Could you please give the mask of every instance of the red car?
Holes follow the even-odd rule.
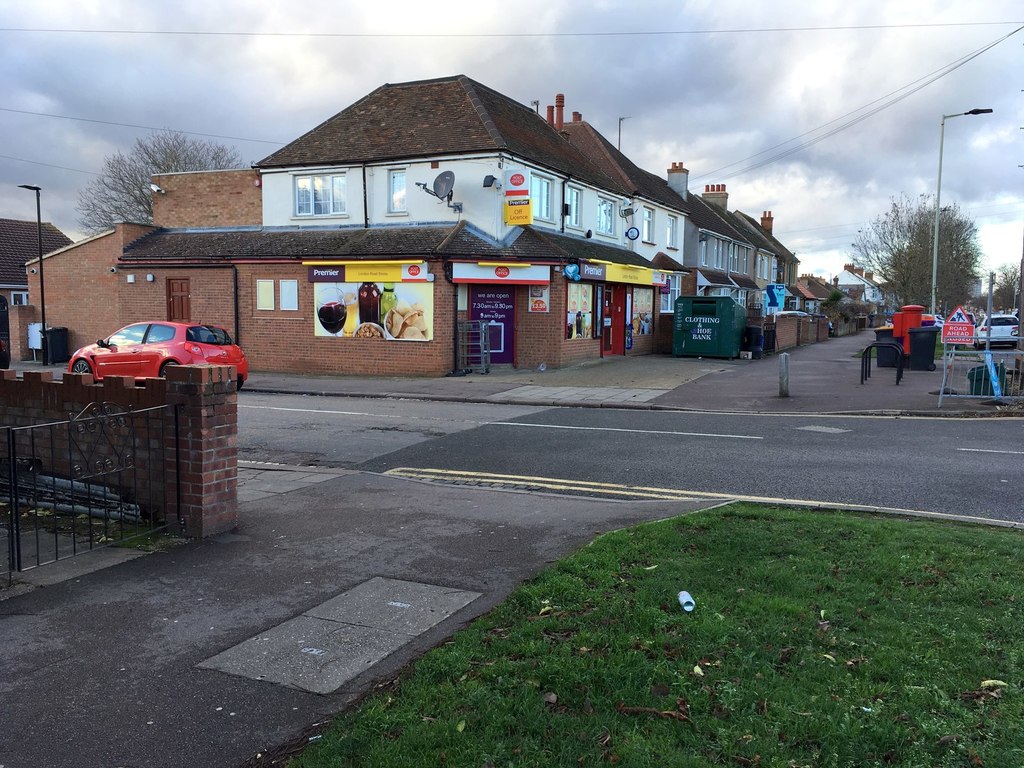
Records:
[[[97,381],[107,376],[131,376],[136,378],[163,377],[168,366],[194,364],[234,365],[237,370],[237,388],[241,388],[248,375],[248,363],[244,353],[224,329],[210,325],[161,321],[133,323],[119,330],[106,339],[77,350],[68,363],[68,373],[91,374]]]

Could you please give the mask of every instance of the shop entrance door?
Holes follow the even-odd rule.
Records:
[[[514,364],[514,349],[515,287],[508,286],[470,285],[469,290],[469,319],[486,322],[489,330],[490,364]]]
[[[625,355],[625,315],[626,289],[624,285],[605,284],[603,293],[604,297],[602,326],[602,355]]]

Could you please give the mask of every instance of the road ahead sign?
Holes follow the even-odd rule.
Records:
[[[953,344],[973,344],[975,335],[975,326],[960,305],[944,322],[942,332],[942,342]]]

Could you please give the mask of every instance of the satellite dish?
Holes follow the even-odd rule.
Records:
[[[440,199],[445,199],[452,193],[455,181],[455,174],[451,171],[442,171],[435,179],[433,183],[433,194]]]

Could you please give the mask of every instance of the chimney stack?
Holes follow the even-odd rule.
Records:
[[[844,264],[844,271],[849,272],[852,274],[856,273],[855,272],[855,265],[851,263],[847,263],[849,264]]]
[[[683,162],[673,162],[667,172],[667,185],[685,201],[688,195],[688,177],[689,171],[684,166]]]
[[[702,197],[706,202],[723,210],[728,210],[728,194],[725,184],[711,184],[705,186],[705,190]]]
[[[761,219],[761,228],[770,235],[773,233],[773,217],[771,211],[763,211]]]
[[[561,131],[563,127],[563,118],[565,98],[563,94],[556,94],[555,103],[555,126],[557,130]]]
[[[582,122],[582,114],[577,111],[573,111],[572,116],[572,122],[577,123]]]
[[[864,277],[868,280],[873,282],[873,272],[868,271],[864,273]]]
[[[549,125],[554,126],[554,105],[547,105],[546,110],[546,121]]]

